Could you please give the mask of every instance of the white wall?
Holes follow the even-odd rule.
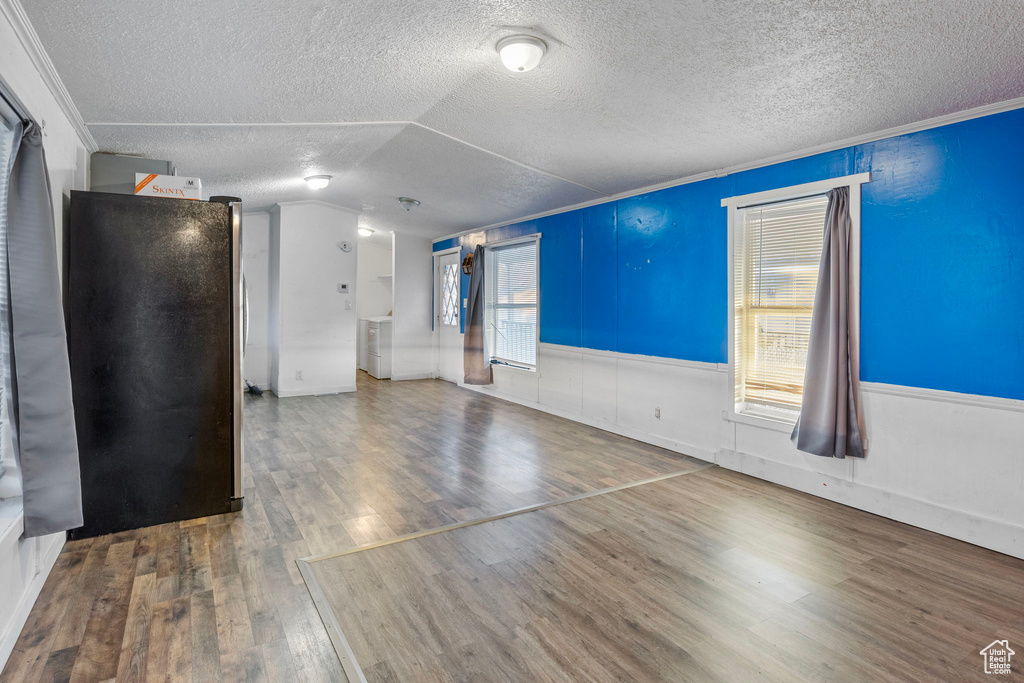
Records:
[[[357,302],[358,318],[361,322],[364,318],[390,315],[393,307],[393,290],[391,237],[389,233],[387,243],[383,244],[364,237],[360,239],[357,261]],[[367,352],[364,347],[366,340],[365,323],[358,322],[357,334],[358,359],[357,364],[360,369],[366,370]]]
[[[392,275],[392,251],[390,245],[382,244],[362,238],[359,243],[357,262],[357,302],[358,318],[363,318],[389,315],[392,309],[393,286],[391,277],[382,277]]]
[[[246,351],[243,363],[243,376],[252,383],[266,387],[270,376],[269,323],[270,243],[270,214],[266,212],[243,213],[242,229],[243,270],[247,287],[249,326]]]
[[[277,381],[280,365],[280,329],[281,325],[280,312],[280,244],[281,236],[279,211],[271,211],[268,239],[268,281],[267,312],[268,334],[267,342],[269,361],[269,376],[267,380],[268,385],[276,394],[277,390]]]
[[[86,189],[89,149],[50,90],[22,40],[26,35],[26,26],[13,24],[6,5],[0,8],[0,75],[35,120],[45,122],[43,141],[52,191],[59,263],[63,264],[63,246],[64,196],[72,189]],[[20,501],[14,499],[0,502],[0,669],[7,660],[35,600],[64,542],[65,534],[59,533],[40,538],[24,540]]]
[[[271,213],[270,230],[270,282],[271,322],[270,346],[272,374],[269,385],[281,397],[355,391],[356,351],[356,315],[357,213],[326,203],[311,201],[278,204]],[[352,246],[350,253],[343,252],[337,245],[344,241]],[[338,293],[338,283],[348,284],[348,293]]]
[[[432,243],[428,238],[394,232],[393,239],[394,305],[392,380],[419,379],[434,376],[431,319],[432,281]]]
[[[725,413],[732,395],[726,366],[540,344],[537,372],[495,367],[493,386],[470,388],[709,461],[744,473],[1019,557],[1024,557],[1024,456],[1024,402],[938,391],[865,383],[862,389],[870,451],[864,460],[821,458],[796,451],[786,432],[725,420]],[[654,408],[661,408],[661,419],[654,418]]]

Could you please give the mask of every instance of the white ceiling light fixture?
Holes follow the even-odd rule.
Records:
[[[411,209],[420,205],[420,201],[412,198],[406,197],[399,197],[398,200],[403,207],[408,211],[412,210]]]
[[[332,177],[329,175],[315,175],[304,178],[305,181],[310,188],[314,190],[322,189],[327,187]]]
[[[371,236],[375,231],[372,229],[365,227],[358,227],[358,233],[360,236],[367,237]]]
[[[537,66],[546,52],[547,46],[543,40],[529,35],[513,35],[502,39],[496,44],[496,49],[500,56],[502,62],[507,69],[514,72],[528,72]]]

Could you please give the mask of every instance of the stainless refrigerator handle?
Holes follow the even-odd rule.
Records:
[[[244,373],[244,360],[247,350],[247,346],[249,334],[249,300],[246,280],[244,270],[244,263],[243,261],[241,278],[242,288],[242,342],[241,347],[243,362],[243,375]]]
[[[242,309],[244,295],[242,273],[242,204],[240,200],[229,203],[232,223],[232,333],[233,411],[233,475],[232,510],[241,509],[241,503],[244,495],[243,484],[244,449],[243,438],[243,406],[244,384],[242,373],[244,324]]]
[[[211,196],[208,201],[222,203],[228,205],[231,224],[231,272],[232,281],[231,294],[232,364],[233,475],[231,511],[241,510],[244,491],[243,483],[244,469],[243,420],[244,379],[242,373],[242,366],[247,323],[243,316],[244,284],[242,273],[242,202],[240,198],[228,196]]]

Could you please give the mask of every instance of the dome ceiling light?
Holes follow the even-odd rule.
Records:
[[[398,200],[403,207],[408,211],[415,207],[420,205],[420,201],[412,198],[406,197],[399,197]]]
[[[503,38],[497,43],[496,48],[505,67],[509,70],[515,72],[524,72],[532,70],[539,64],[547,49],[546,43],[541,39],[527,35],[514,35]]]
[[[358,233],[360,236],[367,237],[371,236],[375,232],[373,229],[365,227],[358,227]]]
[[[327,187],[332,177],[329,175],[315,175],[304,178],[305,181],[310,188],[314,190],[322,189]]]

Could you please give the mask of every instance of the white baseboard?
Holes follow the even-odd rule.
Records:
[[[347,386],[319,387],[299,390],[281,391],[273,391],[279,398],[283,398],[305,396],[328,395],[353,392],[357,391],[355,385],[345,385]]]
[[[390,379],[393,381],[402,381],[415,380],[430,379],[435,376],[431,373],[414,373],[416,374],[398,375],[393,375]]]
[[[714,462],[722,467],[914,526],[1016,557],[1024,559],[1024,528],[854,482],[744,453],[723,449],[714,454]]]
[[[38,570],[28,585],[24,588],[16,609],[7,622],[0,640],[0,671],[5,666],[15,646],[23,628],[49,574],[64,545],[66,536],[63,532],[47,537],[40,538],[37,542],[44,543],[40,557]],[[10,586],[3,589],[9,590]]]
[[[485,388],[459,383],[463,388],[537,410],[720,465],[725,468],[901,522],[1016,557],[1024,559],[1024,528],[959,510],[954,509],[760,457],[725,449],[715,452],[682,442],[663,438],[641,431],[568,411],[561,410]]]

